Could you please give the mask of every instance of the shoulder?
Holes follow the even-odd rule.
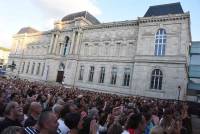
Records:
[[[124,134],[128,134],[130,133],[126,130],[125,130],[121,133]]]

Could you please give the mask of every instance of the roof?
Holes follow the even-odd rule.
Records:
[[[181,5],[180,2],[176,2],[178,3],[172,3],[160,5],[150,6],[146,13],[145,13],[144,17],[159,16],[171,14],[182,14],[184,13]]]
[[[32,33],[39,32],[39,31],[31,27],[24,27],[20,29],[17,34],[30,33]]]
[[[73,20],[78,17],[83,17],[90,21],[92,24],[100,24],[100,22],[92,15],[88,12],[87,11],[83,11],[81,12],[73,13],[66,16],[62,18],[62,21],[68,21]]]

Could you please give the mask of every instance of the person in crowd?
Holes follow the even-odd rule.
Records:
[[[18,106],[20,105],[16,102],[11,101],[11,102],[8,103],[6,107],[4,112],[5,114],[5,119],[0,122],[0,133],[6,128],[10,126],[22,126],[19,120],[19,116],[20,118],[23,114],[23,112],[21,106]]]
[[[79,128],[81,117],[79,113],[67,113],[64,118],[64,121],[65,125],[69,127],[70,131],[69,130],[68,134],[79,134],[79,129],[81,128]]]
[[[142,134],[145,128],[146,124],[144,116],[140,113],[132,113],[134,114],[130,115],[129,119],[127,121],[127,125],[126,123],[125,130],[121,133],[124,134]]]
[[[7,127],[6,130],[5,128],[1,134],[25,134],[24,129],[22,127],[16,126],[9,126],[11,127]]]
[[[150,134],[151,130],[154,126],[152,118],[152,114],[150,109],[146,109],[148,110],[144,112],[144,116],[146,121],[145,134]]]
[[[42,111],[42,107],[40,103],[36,102],[32,102],[30,105],[29,110],[29,115],[24,124],[24,127],[30,126],[34,126],[36,123],[38,119],[40,114]]]
[[[0,90],[0,121],[3,116],[4,111],[5,107],[5,101],[4,103],[5,94],[3,90]]]
[[[75,87],[71,88],[67,88],[62,85],[56,84],[49,84],[45,82],[31,82],[27,80],[23,80],[18,78],[14,79],[0,78],[0,131],[11,126],[25,126],[25,132],[29,134],[46,133],[54,133],[65,134],[69,133],[90,134],[115,134],[121,133],[125,134],[156,133],[172,133],[177,134],[192,133],[191,120],[190,116],[193,111],[190,105],[188,109],[188,104],[184,102],[177,103],[176,100],[166,100],[137,96],[126,96],[83,90],[81,90]],[[64,122],[67,114],[74,118],[69,121],[75,122],[75,125],[68,124]],[[42,111],[52,111],[47,113],[47,115],[42,115],[46,112],[39,113]],[[43,122],[50,123],[49,127]],[[78,118],[80,120],[77,127]],[[23,108],[23,112],[19,109]],[[79,114],[75,116],[72,114]]]
[[[25,129],[25,133],[28,134],[57,134],[57,132],[58,124],[56,115],[51,111],[46,111],[41,113],[37,122],[35,126],[31,127],[26,127]]]

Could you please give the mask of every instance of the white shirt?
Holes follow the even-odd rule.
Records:
[[[126,130],[125,130],[120,134],[128,134],[130,133]]]
[[[59,126],[58,127],[59,131],[60,129],[60,134],[65,134],[69,133],[70,129],[65,125],[64,121],[60,118],[58,121]]]

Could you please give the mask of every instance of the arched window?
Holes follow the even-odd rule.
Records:
[[[154,55],[157,56],[161,56],[165,55],[166,40],[166,33],[165,29],[159,29],[156,34],[155,45],[155,50]]]
[[[150,88],[152,89],[156,89],[161,90],[162,88],[162,84],[163,74],[161,70],[159,69],[155,69],[152,71],[151,80],[151,84]]]

